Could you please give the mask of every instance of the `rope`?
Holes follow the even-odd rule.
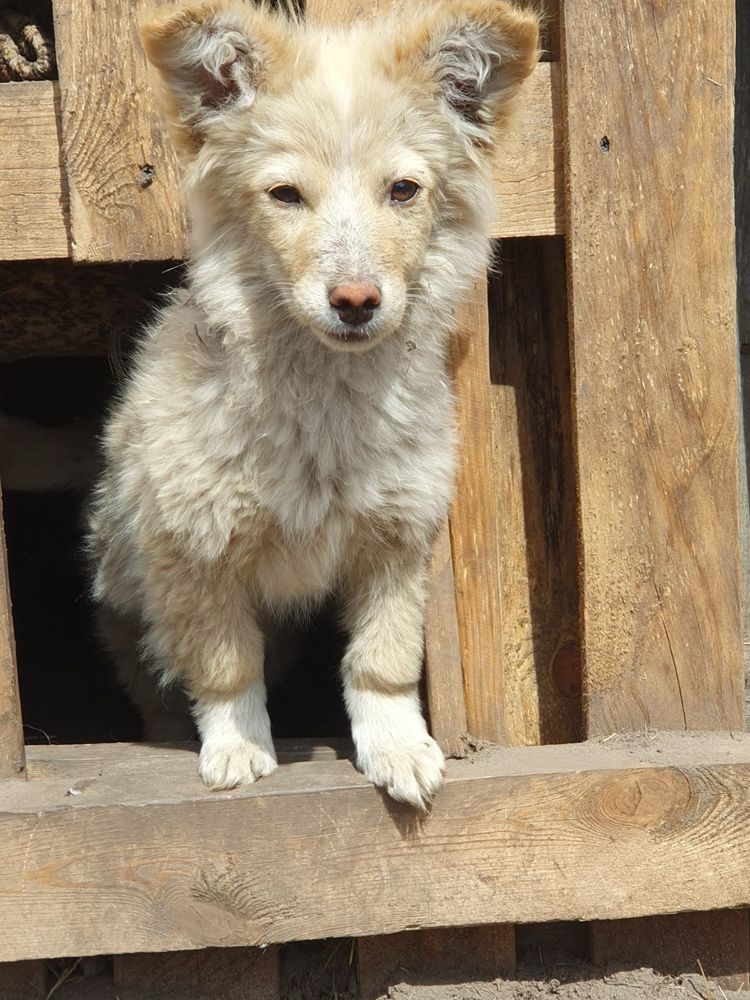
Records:
[[[50,36],[45,33],[26,16],[15,13],[0,14],[0,82],[51,79],[55,74],[55,59],[54,46]]]

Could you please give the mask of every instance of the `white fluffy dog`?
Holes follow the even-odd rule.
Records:
[[[360,770],[395,798],[425,809],[440,785],[444,761],[424,722],[417,691],[422,661],[425,570],[433,536],[447,513],[454,471],[455,427],[445,355],[456,306],[488,262],[492,148],[506,124],[512,96],[537,61],[538,18],[501,0],[449,0],[425,10],[339,28],[308,26],[259,6],[219,2],[195,4],[162,15],[141,32],[147,54],[159,74],[183,167],[185,191],[193,222],[193,252],[186,289],[175,293],[142,340],[127,384],[106,427],[106,465],[90,511],[90,547],[96,568],[95,591],[113,627],[111,644],[122,652],[122,626],[139,630],[141,660],[188,693],[202,741],[198,770],[207,786],[224,789],[268,775],[276,766],[264,684],[264,619],[338,595],[349,640],[340,673]]]

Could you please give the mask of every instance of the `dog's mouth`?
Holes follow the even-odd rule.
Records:
[[[372,335],[365,329],[354,328],[350,329],[332,330],[327,333],[328,338],[336,342],[347,343],[365,343],[372,339]]]

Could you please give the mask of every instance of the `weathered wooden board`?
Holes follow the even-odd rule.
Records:
[[[67,257],[69,253],[67,218],[67,198],[64,192],[63,173],[59,134],[59,88],[56,82],[39,81],[19,83],[4,83],[0,89],[0,148],[2,155],[0,166],[0,260]]]
[[[104,0],[92,5],[75,0],[56,0],[54,7],[55,36],[60,82],[62,139],[70,208],[71,250],[75,261],[95,262],[181,258],[185,251],[185,220],[177,188],[176,158],[170,147],[150,89],[146,61],[136,31],[143,13],[154,6],[154,0]]]
[[[165,954],[130,954],[114,956],[114,983],[116,1000],[196,1000],[279,1000],[279,957],[277,948],[273,946],[268,948],[212,948],[199,951],[172,952]]]
[[[494,494],[488,497],[499,532],[503,679],[506,737],[510,744],[565,743],[581,738],[581,692],[575,467],[572,443],[566,297],[565,247],[561,238],[509,240],[499,245],[498,260],[489,285],[491,391],[494,432]]]
[[[16,668],[14,635],[2,513],[2,502],[0,493],[0,778],[25,777],[25,761],[23,731]]]
[[[635,737],[610,743],[495,750],[448,764],[448,777],[430,816],[422,819],[378,793],[345,761],[289,764],[254,786],[227,793],[208,793],[197,780],[194,753],[177,750],[156,769],[147,762],[129,764],[127,746],[120,764],[99,766],[73,796],[65,774],[50,780],[0,783],[0,920],[0,960],[65,955],[177,950],[208,946],[253,945],[324,936],[377,934],[427,927],[506,922],[619,918],[697,908],[727,908],[750,903],[750,736],[667,734],[640,741]]]
[[[584,655],[589,734],[639,727],[714,729],[743,725],[739,592],[737,374],[732,170],[733,2],[704,0],[688,5],[572,0],[563,6],[563,60],[567,81],[569,284],[581,522]]]
[[[581,519],[585,699],[589,735],[642,727],[716,729],[744,724],[739,602],[738,439],[732,177],[733,2],[699,2],[685,6],[570,0],[563,8],[563,58],[567,96],[570,304]],[[693,950],[710,954],[717,929],[713,916],[698,914],[663,923],[661,967],[674,972],[675,941],[690,940]],[[722,944],[736,970],[748,971],[748,917],[741,913]],[[628,947],[619,925],[592,927],[593,954],[622,959]],[[652,940],[652,952],[637,961],[657,961],[660,940],[643,926],[639,937]],[[594,58],[593,46],[609,58]]]
[[[477,283],[469,299],[459,311],[453,361],[457,417],[460,442],[455,494],[450,517],[451,540],[468,729],[473,736],[499,743],[505,743],[503,698],[499,524],[493,498],[495,478],[495,456],[489,356],[487,289],[485,281]]]
[[[457,613],[449,527],[447,520],[434,543],[428,583],[428,595],[425,620],[425,680],[431,732],[445,753],[451,755],[463,753],[467,727],[461,660],[461,645]]]
[[[385,1000],[393,994],[388,991],[395,984],[401,983],[415,987],[423,985],[463,983],[469,968],[473,982],[492,981],[498,976],[512,974],[515,970],[515,945],[513,927],[506,925],[489,925],[474,927],[452,927],[419,932],[407,931],[397,934],[359,938],[357,952],[357,968],[360,993],[359,1000]]]
[[[746,727],[750,725],[750,498],[747,455],[750,438],[750,5],[737,0],[736,50],[737,62],[735,93],[735,193],[738,325],[739,329],[743,426],[742,446],[740,450],[741,464],[741,488],[743,567],[743,641],[746,694]]]
[[[516,111],[509,130],[496,150],[493,171],[496,195],[496,211],[491,234],[497,237],[540,236],[565,233],[561,91],[559,65],[554,63],[540,63],[524,84],[517,101]]]

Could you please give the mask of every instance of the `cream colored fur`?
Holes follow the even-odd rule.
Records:
[[[443,759],[422,718],[419,700],[426,559],[451,497],[456,439],[446,355],[455,308],[487,263],[491,198],[489,157],[507,119],[509,100],[536,60],[537,18],[499,0],[448,0],[407,19],[388,19],[342,28],[311,28],[250,5],[203,4],[168,13],[142,31],[147,54],[161,75],[164,100],[183,159],[185,189],[193,220],[193,252],[186,289],[177,292],[144,336],[130,379],[108,423],[105,439],[106,469],[90,512],[90,547],[96,566],[95,594],[107,610],[141,623],[143,656],[165,681],[179,681],[192,700],[202,742],[198,771],[211,787],[227,787],[263,776],[276,767],[263,686],[263,617],[309,607],[335,591],[350,638],[342,666],[343,688],[360,770],[395,798],[425,808],[442,781]],[[383,302],[355,340],[327,301],[332,287],[351,280],[375,283]],[[421,186],[412,203],[394,203],[391,185],[406,177]],[[301,204],[283,204],[268,193],[279,184],[298,188]]]

